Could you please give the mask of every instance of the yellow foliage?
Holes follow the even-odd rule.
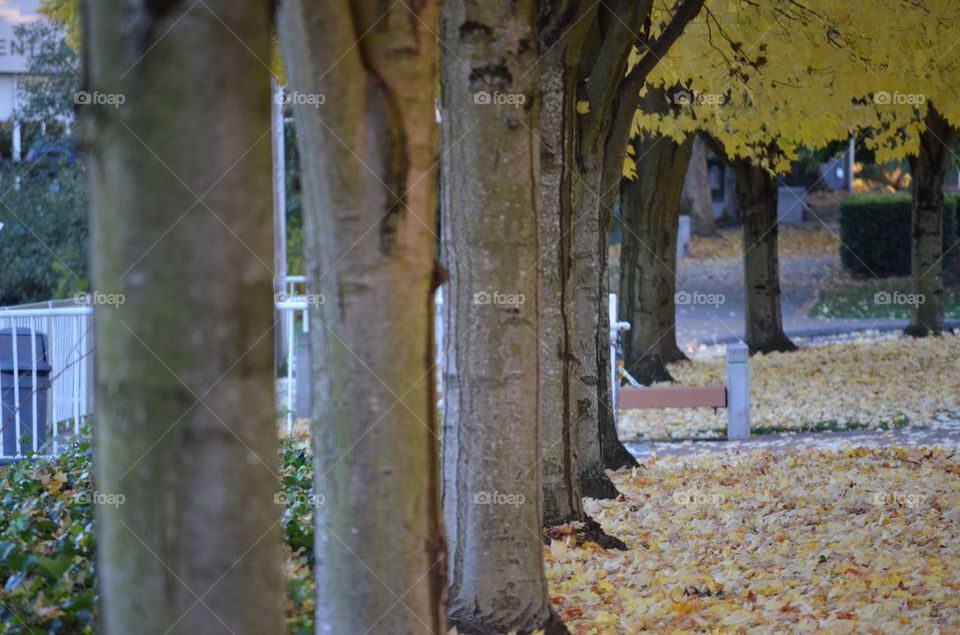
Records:
[[[895,0],[841,2],[820,0],[788,5],[770,0],[750,4],[734,0],[707,0],[704,8],[648,78],[648,87],[677,91],[666,116],[638,112],[632,131],[681,139],[692,131],[705,130],[718,139],[731,156],[747,158],[776,172],[786,168],[800,146],[816,147],[873,129],[865,143],[876,150],[879,162],[915,153],[926,109],[932,102],[951,123],[960,124],[960,102],[953,92],[960,81],[960,47],[953,46],[960,38],[960,3],[905,3]],[[654,22],[662,23],[670,8],[658,2]]]

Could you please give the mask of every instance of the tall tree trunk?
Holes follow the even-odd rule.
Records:
[[[569,290],[569,262],[571,213],[569,192],[570,178],[566,164],[572,150],[568,124],[575,115],[573,102],[575,74],[573,63],[566,58],[579,52],[562,42],[543,42],[540,47],[547,50],[539,64],[542,106],[540,112],[540,183],[538,235],[539,263],[538,317],[539,355],[539,425],[543,489],[543,523],[548,526],[582,519],[584,515],[580,482],[578,421],[570,416],[570,381],[567,346],[570,339],[570,321],[566,313],[565,295]]]
[[[616,498],[618,492],[606,473],[602,452],[599,422],[600,408],[608,406],[600,401],[600,382],[606,382],[608,372],[600,367],[602,359],[598,348],[608,346],[608,326],[602,326],[601,301],[605,304],[607,299],[604,293],[606,229],[602,228],[600,198],[603,152],[584,152],[574,163],[571,202],[573,217],[571,232],[571,271],[573,293],[566,298],[567,312],[573,323],[569,348],[572,375],[571,388],[572,403],[571,412],[579,431],[581,483],[584,495],[594,498]]]
[[[752,354],[796,350],[796,345],[785,335],[782,324],[779,274],[777,201],[778,189],[776,177],[764,169],[739,158],[734,162],[743,228],[743,251],[745,292],[745,340]]]
[[[312,410],[315,453],[315,489],[326,501],[316,509],[317,624],[334,632],[445,633],[443,602],[444,549],[440,524],[438,446],[433,380],[432,275],[434,269],[437,141],[433,88],[437,80],[438,1],[426,0],[412,8],[402,3],[387,8],[373,0],[281,0],[279,9],[281,45],[292,97],[302,168],[308,292],[326,300],[309,316],[314,385]]]
[[[118,307],[96,307],[97,401],[94,460],[97,492],[122,497],[122,505],[97,505],[98,582],[101,592],[101,629],[107,633],[279,633],[283,630],[280,509],[273,500],[278,487],[273,360],[272,262],[269,74],[252,58],[270,59],[271,3],[261,0],[212,0],[202,6],[92,0],[84,4],[84,91],[122,102],[119,108],[92,102],[81,106],[79,134],[90,153],[93,276],[96,289],[125,298]]]
[[[677,220],[684,178],[692,146],[692,138],[679,145],[667,137],[636,141],[637,177],[634,181],[624,179],[621,184],[621,207],[624,225],[618,312],[621,318],[632,324],[624,343],[625,365],[629,373],[646,386],[657,381],[673,381],[666,368],[664,356],[675,343],[675,308],[674,304]]]
[[[444,187],[441,225],[450,268],[449,300],[444,303],[445,373],[443,475],[445,521],[452,535],[450,546],[448,615],[461,633],[497,633],[545,628],[550,632],[567,632],[551,609],[543,565],[538,432],[537,245],[539,146],[533,130],[539,125],[537,47],[525,44],[534,41],[535,0],[523,0],[509,5],[494,1],[453,0],[447,4],[441,36],[447,47],[442,58],[441,89],[444,149],[441,161]]]
[[[908,157],[913,178],[912,211],[912,273],[915,293],[923,301],[915,305],[913,318],[905,333],[917,337],[941,333],[944,328],[943,297],[943,269],[942,236],[944,201],[943,188],[945,173],[954,146],[958,139],[958,131],[947,122],[932,105],[928,107],[918,155]]]
[[[739,222],[741,218],[740,207],[740,200],[737,191],[737,180],[736,173],[731,163],[727,163],[724,167],[724,207],[729,217],[733,220]]]
[[[683,188],[683,198],[687,203],[691,218],[691,232],[697,236],[712,236],[716,234],[716,230],[713,213],[712,199],[708,176],[708,168],[705,144],[698,134],[694,138]]]
[[[659,271],[662,279],[657,287],[660,296],[657,304],[660,308],[658,313],[660,322],[659,332],[664,335],[657,344],[662,360],[666,364],[690,360],[677,344],[676,325],[676,295],[678,263],[677,248],[679,233],[679,204],[666,208],[671,213],[663,218],[666,244],[662,245]]]

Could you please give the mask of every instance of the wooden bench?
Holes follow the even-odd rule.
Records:
[[[726,358],[727,370],[727,382],[725,386],[715,385],[698,387],[684,386],[646,387],[620,386],[616,369],[615,337],[620,331],[629,329],[628,324],[617,321],[616,295],[610,295],[612,377],[618,409],[673,408],[692,408],[699,407],[728,408],[727,439],[732,440],[744,440],[750,438],[748,348],[742,341],[728,345]]]

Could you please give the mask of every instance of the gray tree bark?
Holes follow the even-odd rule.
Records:
[[[97,411],[94,445],[96,490],[123,499],[122,505],[96,505],[101,628],[106,633],[281,633],[283,629],[280,512],[273,498],[278,489],[273,357],[272,261],[269,74],[255,59],[270,59],[271,3],[261,0],[211,0],[202,6],[93,0],[84,4],[84,91],[123,102],[117,108],[90,100],[80,106],[78,134],[87,150],[90,171],[94,285],[100,292],[123,295],[122,305],[96,307]]]
[[[739,221],[741,216],[739,198],[737,191],[737,181],[735,171],[730,163],[726,163],[724,171],[724,206],[729,216],[735,221]]]
[[[940,333],[944,330],[942,232],[944,203],[943,186],[946,168],[950,161],[952,150],[959,138],[957,129],[951,126],[932,105],[928,107],[918,155],[908,157],[913,178],[912,209],[912,274],[915,294],[924,301],[915,305],[913,318],[905,333],[917,337]]]
[[[443,605],[444,550],[439,509],[439,459],[433,379],[432,281],[434,268],[437,140],[433,88],[437,82],[439,5],[436,1],[386,6],[373,0],[281,0],[279,8],[281,45],[293,103],[302,168],[308,293],[322,295],[324,302],[309,317],[314,384],[312,414],[314,429],[316,493],[326,498],[316,511],[317,626],[332,632],[439,633],[447,631]]]
[[[743,241],[745,289],[745,340],[752,354],[796,350],[796,345],[786,336],[782,324],[779,275],[777,206],[778,189],[776,177],[764,169],[739,158],[733,163],[737,178],[737,185],[743,228]]]
[[[572,191],[574,226],[572,257],[575,284],[580,288],[575,299],[576,340],[570,347],[580,378],[576,396],[576,409],[597,433],[581,431],[581,469],[585,494],[606,497],[615,496],[617,492],[603,471],[606,462],[600,449],[603,443],[618,444],[609,393],[608,313],[607,304],[607,232],[628,142],[631,121],[640,101],[640,91],[648,74],[702,7],[703,0],[683,0],[675,6],[673,17],[655,40],[641,38],[644,55],[625,77],[627,54],[636,41],[638,33],[646,33],[652,4],[648,2],[626,2],[618,6],[622,15],[608,22],[602,14],[584,52],[585,62],[578,85],[578,99],[589,103],[590,110],[576,119],[576,182]],[[596,223],[586,217],[591,211],[600,218]],[[618,452],[619,458],[628,461],[624,447]],[[588,280],[590,270],[598,274],[592,284]],[[586,321],[591,311],[598,319]]]
[[[460,633],[497,633],[543,629],[555,634],[567,631],[551,609],[543,565],[541,497],[538,430],[538,317],[537,246],[539,145],[534,132],[539,123],[538,73],[533,0],[505,4],[494,1],[453,0],[447,5],[441,35],[448,48],[442,57],[441,90],[444,149],[442,155],[442,232],[451,277],[444,307],[445,369],[443,480],[445,523],[450,532],[448,616]]]
[[[623,319],[631,323],[631,328],[624,340],[624,357],[626,370],[645,386],[659,381],[673,381],[665,365],[674,358],[664,359],[675,347],[675,295],[677,222],[681,193],[693,142],[691,137],[681,145],[667,138],[636,140],[636,157],[642,157],[637,166],[637,178],[633,181],[624,179],[621,184],[621,207],[624,225],[618,312]]]
[[[691,218],[691,232],[697,236],[712,236],[716,234],[716,230],[713,213],[712,198],[709,184],[706,145],[698,134],[694,139],[689,162],[683,186],[683,200],[687,203],[685,207],[689,210]]]
[[[568,123],[574,117],[573,88],[575,61],[568,58],[579,53],[567,40],[575,41],[574,35],[565,35],[562,42],[541,42],[541,50],[547,49],[538,66],[540,70],[540,183],[538,231],[539,267],[538,311],[539,363],[539,431],[543,486],[543,523],[549,526],[582,519],[584,515],[579,474],[579,436],[578,421],[570,417],[570,382],[567,345],[570,340],[570,321],[566,313],[565,295],[569,288],[569,261],[571,212],[569,195],[570,177],[566,165],[572,152],[571,135],[567,134]]]

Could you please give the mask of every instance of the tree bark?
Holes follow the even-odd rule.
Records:
[[[693,235],[700,236],[716,236],[716,230],[713,213],[712,199],[708,176],[708,168],[705,143],[698,135],[694,137],[691,154],[683,187],[683,198],[687,203],[691,218],[691,230]]]
[[[667,137],[636,141],[637,177],[633,182],[625,179],[621,182],[621,207],[624,225],[618,312],[623,319],[632,324],[624,343],[625,365],[629,373],[645,386],[658,381],[673,381],[665,366],[671,345],[675,349],[675,259],[679,205],[692,144],[692,138],[679,145]]]
[[[743,251],[745,291],[745,340],[751,354],[796,350],[796,345],[785,335],[782,324],[779,275],[777,202],[778,189],[776,177],[764,169],[739,158],[733,163],[737,178],[737,185],[743,228]]]
[[[567,345],[570,340],[570,321],[566,312],[565,296],[569,291],[569,266],[571,213],[569,192],[570,176],[565,165],[572,151],[567,123],[574,118],[573,87],[576,63],[566,58],[579,53],[570,44],[545,42],[540,47],[547,50],[539,64],[542,106],[540,112],[540,183],[538,235],[539,261],[538,317],[539,353],[539,425],[543,489],[543,523],[548,526],[582,519],[584,515],[580,483],[578,421],[570,417],[570,382]]]
[[[316,510],[316,619],[319,631],[411,633],[446,632],[443,607],[444,553],[439,506],[439,468],[433,376],[432,282],[434,273],[437,139],[433,87],[437,82],[439,2],[426,0],[412,8],[402,3],[386,8],[373,0],[281,0],[279,8],[281,45],[290,89],[302,168],[307,291],[324,299],[309,316],[314,385],[312,410],[315,454],[315,491],[326,499]]]
[[[453,0],[447,5],[441,36],[447,47],[442,57],[441,88],[444,149],[441,160],[443,191],[441,228],[450,272],[449,293],[444,305],[445,371],[443,476],[445,522],[453,537],[450,544],[448,616],[460,633],[496,633],[545,629],[549,632],[567,632],[551,609],[543,565],[541,497],[538,433],[537,245],[539,145],[533,130],[539,125],[537,46],[529,46],[535,36],[535,1],[523,0],[508,5],[494,1]]]
[[[912,274],[915,293],[920,300],[915,306],[913,318],[905,333],[915,337],[940,334],[944,328],[943,295],[943,271],[942,236],[944,201],[943,186],[946,169],[949,163],[952,150],[958,139],[958,131],[947,122],[932,105],[928,107],[918,155],[909,157],[910,169],[913,176],[912,211]]]
[[[98,495],[117,497],[118,505],[96,505],[98,583],[101,593],[100,626],[104,633],[278,633],[283,631],[280,509],[273,498],[278,489],[273,357],[272,261],[269,74],[254,58],[270,58],[271,3],[261,0],[211,0],[203,6],[92,0],[84,4],[84,91],[123,102],[116,107],[91,100],[79,106],[78,137],[90,153],[93,280],[98,291],[124,298],[118,306],[96,306],[97,412],[94,436],[95,478]]]
[[[612,466],[632,459],[617,439],[609,383],[609,334],[607,259],[607,232],[629,138],[631,123],[640,101],[640,91],[648,74],[702,7],[703,0],[683,0],[675,6],[673,16],[655,40],[641,37],[644,54],[625,77],[628,50],[637,42],[637,34],[647,32],[652,2],[622,3],[622,16],[608,22],[603,14],[592,32],[597,37],[584,47],[585,72],[580,72],[577,98],[588,104],[589,110],[576,118],[576,180],[580,186],[573,189],[574,228],[573,264],[574,276],[580,289],[575,300],[576,341],[571,347],[574,361],[580,364],[581,376],[576,409],[598,432],[581,430],[581,465],[585,494],[606,497],[616,496],[618,492],[602,470],[607,463],[602,452],[603,445],[612,446],[615,453],[608,462]],[[592,310],[597,316],[592,333],[583,319]],[[587,288],[587,274],[592,268],[598,275],[591,290]],[[600,220],[585,222],[591,207]],[[592,257],[587,250],[590,244],[596,245]],[[592,380],[595,396],[588,395]]]
[[[601,300],[605,305],[607,299],[604,293],[606,230],[601,222],[600,191],[603,153],[598,151],[587,151],[575,161],[571,198],[573,217],[571,232],[571,273],[573,294],[566,298],[567,312],[572,318],[573,326],[569,349],[573,378],[571,389],[572,402],[571,411],[579,432],[581,484],[584,495],[594,498],[615,498],[619,493],[606,473],[602,453],[599,421],[601,407],[608,407],[600,400],[601,382],[607,381],[607,371],[599,366],[603,360],[598,349],[608,346],[608,326],[603,328]]]
[[[739,222],[741,217],[739,197],[737,191],[737,182],[736,173],[731,163],[726,163],[724,171],[724,206],[729,217],[733,220]]]

